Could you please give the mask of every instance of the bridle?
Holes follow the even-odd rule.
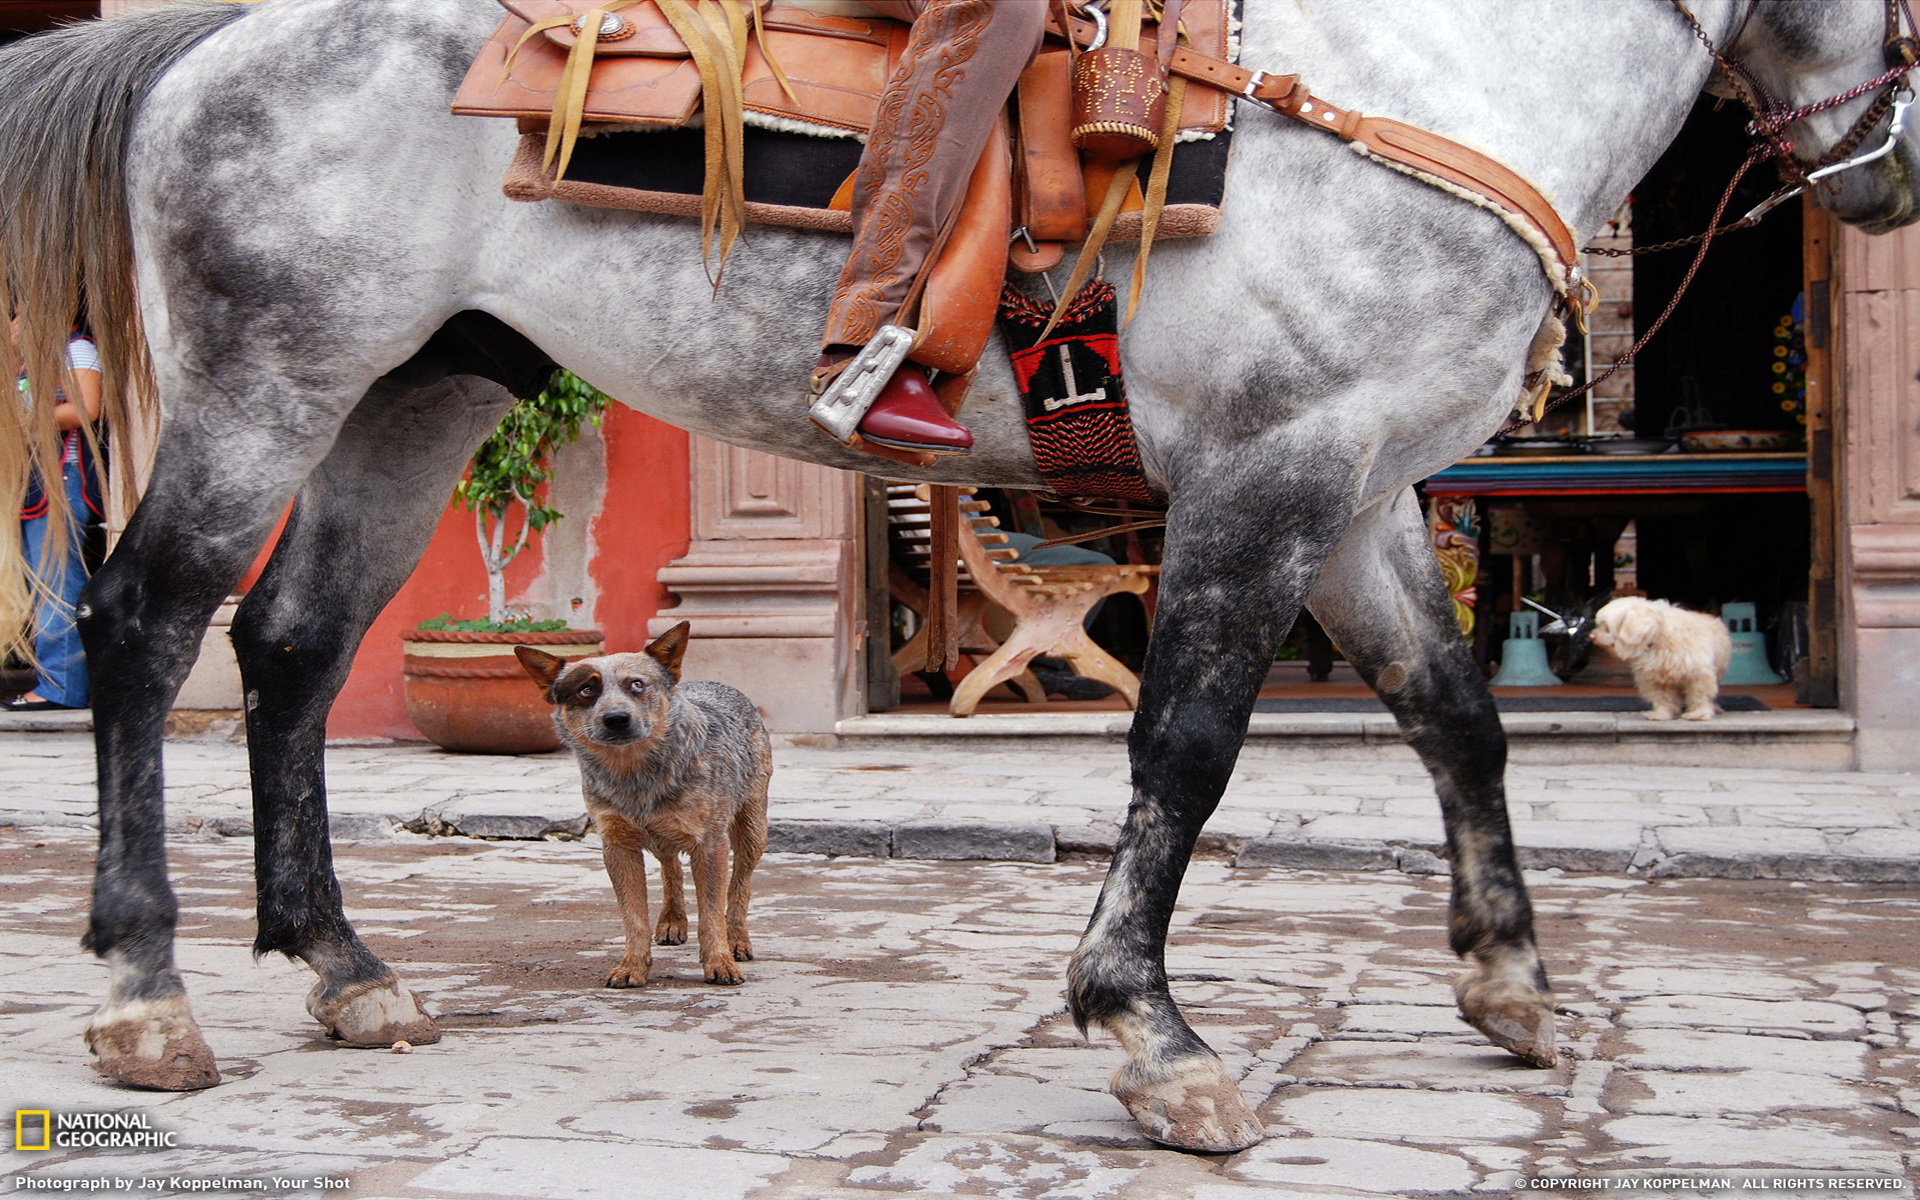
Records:
[[[1904,132],[1905,115],[1915,96],[1907,81],[1920,59],[1916,25],[1907,0],[1884,0],[1885,20],[1883,43],[1888,69],[1867,81],[1822,100],[1791,107],[1774,96],[1742,60],[1717,45],[1683,0],[1670,1],[1714,60],[1737,97],[1752,113],[1747,132],[1758,140],[1733,174],[1703,234],[1628,250],[1587,246],[1584,253],[1609,257],[1634,257],[1697,244],[1693,261],[1664,309],[1621,356],[1600,374],[1548,401],[1530,420],[1510,419],[1499,432],[1507,435],[1588,392],[1630,363],[1673,313],[1698,272],[1716,235],[1752,226],[1775,207],[1799,195],[1822,180],[1893,154]],[[1885,88],[1833,146],[1812,164],[1801,163],[1786,129],[1794,123]],[[1784,185],[1736,221],[1720,225],[1728,203],[1748,170],[1769,158],[1774,159]],[[1863,155],[1855,152],[1880,120],[1891,115],[1885,143]],[[1751,22],[1762,0],[1748,0],[1746,11],[1725,45],[1734,47]]]
[[[1907,79],[1920,59],[1909,0],[1884,0],[1883,48],[1888,69],[1867,81],[1829,97],[1799,106],[1789,106],[1774,95],[1732,50],[1753,19],[1761,0],[1749,0],[1743,17],[1722,50],[1682,0],[1670,1],[1714,60],[1735,95],[1753,114],[1746,129],[1758,140],[1754,149],[1756,158],[1772,158],[1786,185],[1741,219],[1750,222],[1823,179],[1893,154],[1904,131],[1905,113],[1915,97]],[[1875,91],[1881,92],[1836,142],[1812,164],[1803,163],[1795,154],[1795,144],[1788,135],[1789,127],[1821,112],[1843,105]],[[1871,131],[1890,114],[1888,136],[1882,145],[1864,154],[1856,153]]]

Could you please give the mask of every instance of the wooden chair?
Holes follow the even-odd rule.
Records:
[[[963,492],[958,537],[959,557],[966,574],[958,598],[960,640],[963,651],[987,654],[956,688],[948,709],[956,717],[971,716],[984,696],[1001,683],[1010,682],[1033,702],[1045,702],[1044,690],[1027,667],[1035,656],[1064,658],[1080,676],[1108,684],[1132,707],[1138,706],[1138,677],[1087,637],[1083,621],[1096,603],[1117,593],[1145,594],[1158,567],[1130,564],[1073,566],[1037,566],[1013,561],[1016,553],[987,511],[988,506]],[[924,486],[889,484],[889,517],[911,556],[930,560],[930,502]],[[1004,644],[996,644],[982,624],[988,602],[999,606],[1014,619],[1015,627]],[[916,611],[925,614],[928,594],[903,570],[895,578],[895,595]],[[916,669],[926,662],[926,623],[893,659],[904,670]]]
[[[922,619],[911,638],[891,656],[895,667],[903,673],[926,670],[931,629],[929,589],[920,581],[931,576],[931,507],[925,487],[911,484],[888,484],[888,515],[890,540],[899,552],[889,560],[889,583],[892,596]],[[959,651],[972,656],[987,657],[1001,647],[983,625],[989,600],[973,582],[970,571],[959,571],[956,605]],[[986,513],[989,506],[972,498],[972,489],[962,490],[959,506],[962,525],[971,526],[998,573],[1014,570],[1015,549],[1006,545],[1006,535],[997,530],[997,520]],[[1031,703],[1046,703],[1045,689],[1025,668],[1007,681]],[[904,557],[914,570],[902,566],[899,558]]]

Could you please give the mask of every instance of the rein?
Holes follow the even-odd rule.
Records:
[[[1883,52],[1889,68],[1876,77],[1824,99],[1793,108],[1773,95],[1741,59],[1717,46],[1683,0],[1670,1],[1714,60],[1736,96],[1754,116],[1747,126],[1749,134],[1765,142],[1789,186],[1747,215],[1754,218],[1825,177],[1891,153],[1902,127],[1905,108],[1914,97],[1906,81],[1920,57],[1913,32],[1916,28],[1908,0],[1884,0]],[[1881,89],[1886,89],[1827,151],[1810,165],[1795,158],[1795,144],[1785,135],[1788,126]],[[1891,135],[1881,150],[1854,158],[1862,141],[1892,111]],[[1760,0],[1749,0],[1746,13],[1726,45],[1736,44],[1751,21]]]

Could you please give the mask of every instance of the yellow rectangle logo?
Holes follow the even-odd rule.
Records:
[[[16,1110],[16,1127],[15,1132],[16,1150],[22,1151],[50,1149],[51,1130],[51,1110]],[[39,1125],[37,1143],[30,1142],[28,1130],[29,1118],[37,1118]]]

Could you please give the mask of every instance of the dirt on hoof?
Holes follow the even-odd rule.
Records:
[[[398,1040],[417,1046],[436,1044],[442,1036],[438,1025],[416,996],[394,979],[361,985],[342,993],[328,1003],[320,1004],[312,997],[309,1002],[309,1012],[326,1027],[328,1036],[349,1047],[388,1049]]]
[[[138,1088],[167,1091],[199,1090],[216,1086],[221,1078],[213,1054],[193,1020],[183,997],[154,1001],[140,1001],[103,1010],[85,1030],[86,1043],[95,1056],[94,1068],[101,1076]]]
[[[1110,1089],[1132,1115],[1147,1138],[1175,1148],[1212,1153],[1230,1153],[1246,1149],[1265,1139],[1264,1125],[1247,1104],[1216,1058],[1191,1061],[1156,1081],[1142,1081],[1132,1066],[1123,1066],[1114,1075]]]
[[[1472,982],[1469,976],[1456,984],[1456,995],[1460,1011],[1465,1020],[1483,1033],[1497,1046],[1538,1067],[1549,1068],[1559,1065],[1552,997],[1530,989],[1518,994],[1512,987],[1495,981]]]

